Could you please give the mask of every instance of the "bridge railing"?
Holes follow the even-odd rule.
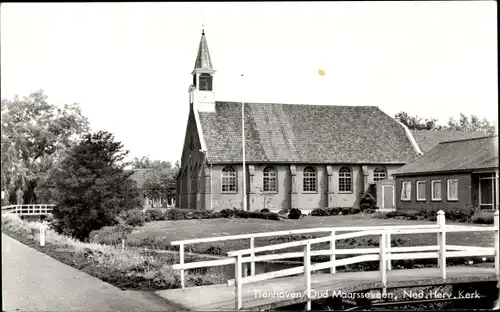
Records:
[[[228,252],[229,258],[220,260],[183,263],[183,254],[181,254],[181,263],[172,267],[181,270],[181,278],[184,279],[183,270],[195,268],[231,264],[235,264],[235,279],[228,281],[228,286],[235,286],[236,290],[235,305],[236,309],[242,309],[242,290],[244,284],[303,273],[305,277],[305,289],[309,299],[306,307],[310,310],[311,272],[330,268],[330,273],[335,273],[336,267],[368,261],[379,261],[380,278],[383,286],[387,287],[387,271],[391,269],[391,260],[416,259],[428,259],[437,258],[441,278],[446,279],[446,259],[455,257],[478,256],[495,256],[495,273],[500,276],[499,227],[499,215],[497,210],[494,216],[494,225],[485,227],[471,226],[446,225],[444,212],[440,211],[436,223],[431,225],[361,227],[329,228],[330,235],[323,237],[265,246],[255,248],[252,243],[250,248],[236,251]],[[302,257],[305,261],[303,266],[256,275],[252,272],[251,276],[243,277],[242,268],[243,263],[251,263],[281,259]],[[494,232],[494,247],[481,247],[450,245],[446,245],[446,233],[453,232]],[[391,247],[391,235],[406,234],[423,234],[426,233],[437,233],[437,245],[427,246]],[[335,241],[362,236],[379,236],[379,248],[370,248],[335,249]],[[230,237],[224,237],[183,241],[171,243],[182,247],[187,242],[220,241],[229,238],[237,237],[236,239],[248,238],[248,235],[238,235]],[[304,251],[259,255],[254,254],[269,251],[275,251],[302,246]],[[330,255],[330,261],[312,264],[311,257],[319,255]],[[330,248],[326,250],[311,250],[311,245],[330,242]],[[274,236],[280,232],[254,233],[253,238],[257,237]],[[336,260],[335,255],[357,255],[352,257]],[[309,233],[325,231],[327,229],[307,229]],[[350,233],[337,234],[337,232],[348,232]],[[303,234],[303,230],[297,230]]]
[[[379,236],[379,248],[363,248],[363,255],[337,260],[331,260],[326,262],[311,264],[311,256],[321,254],[325,255],[348,254],[345,249],[340,252],[333,249],[316,252],[311,251],[311,245],[328,241],[328,237],[307,240],[261,247],[230,252],[227,255],[235,257],[235,280],[228,280],[228,286],[234,285],[236,289],[235,305],[236,309],[242,309],[242,294],[243,284],[300,274],[304,274],[305,280],[304,285],[308,299],[306,309],[311,310],[311,272],[329,268],[334,271],[336,266],[341,266],[370,261],[379,261],[380,279],[384,288],[387,288],[387,278],[388,264],[391,260],[428,259],[437,258],[440,271],[440,276],[444,281],[446,277],[446,258],[474,256],[495,256],[495,271],[498,279],[500,274],[499,219],[499,214],[496,210],[494,217],[494,225],[486,227],[470,226],[446,226],[444,211],[439,211],[437,220],[438,228],[402,229],[371,229],[351,233],[336,235],[334,240],[375,235]],[[293,257],[302,256],[304,260],[304,265],[299,267],[271,272],[247,277],[242,277],[242,264],[252,261],[263,261],[271,259],[276,255],[254,256],[254,252],[259,252],[284,249],[303,245],[304,251],[296,253],[288,253],[287,256]],[[446,245],[446,233],[453,232],[494,232],[494,248],[451,245]],[[437,246],[422,246],[400,247],[390,248],[390,236],[396,234],[423,234],[425,233],[437,233]],[[249,254],[249,257],[242,257]]]
[[[292,230],[231,235],[205,238],[201,238],[170,242],[174,246],[179,246],[179,264],[173,266],[174,269],[180,270],[181,288],[185,288],[185,270],[191,269],[229,265],[235,263],[234,257],[219,260],[201,261],[197,262],[185,263],[185,247],[189,245],[204,243],[219,242],[248,239],[250,248],[246,250],[252,255],[255,255],[255,240],[258,238],[287,236],[292,235],[316,233],[325,233],[329,239],[332,248],[335,249],[335,237],[338,232],[349,232],[365,230],[367,227],[323,227],[321,228],[312,228]],[[436,223],[420,225],[400,225],[394,226],[386,225],[369,227],[371,229],[414,229],[438,228]],[[261,261],[276,260],[290,258],[288,253],[279,255],[271,255],[275,257],[267,260],[258,260]],[[255,261],[250,261],[250,275],[255,275]],[[364,253],[363,250],[345,250],[346,254],[355,254]],[[334,260],[335,255],[331,255],[329,259]],[[321,253],[316,254],[317,252],[313,250],[313,255],[320,255]]]
[[[5,206],[1,207],[2,213],[12,213],[22,215],[44,215],[51,214],[53,209],[56,206],[52,204],[30,204],[26,205],[13,205]]]

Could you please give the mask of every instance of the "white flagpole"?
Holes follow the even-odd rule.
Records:
[[[245,151],[245,131],[244,110],[245,104],[243,100],[241,105],[242,109],[241,115],[242,119],[242,154],[243,174],[243,184],[242,182],[243,188],[242,192],[243,202],[243,210],[245,211],[247,210],[246,195],[246,172]],[[243,77],[243,74],[241,74],[241,77]]]

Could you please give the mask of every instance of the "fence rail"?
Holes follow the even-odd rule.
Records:
[[[48,204],[32,204],[28,205],[13,205],[5,206],[1,207],[2,213],[12,213],[24,216],[29,215],[46,215],[51,214],[53,209],[56,205]]]
[[[494,213],[494,225],[485,227],[473,226],[445,225],[445,213],[439,210],[436,223],[424,225],[382,226],[360,227],[318,228],[227,236],[195,239],[171,242],[172,245],[178,245],[180,249],[180,263],[172,266],[181,272],[181,287],[185,287],[184,276],[184,270],[205,267],[221,266],[231,264],[235,264],[235,278],[227,281],[228,286],[235,286],[235,309],[242,309],[242,290],[244,284],[300,274],[304,273],[304,286],[307,297],[307,310],[311,310],[311,273],[319,270],[330,269],[330,273],[336,273],[336,267],[370,261],[379,261],[380,279],[384,288],[387,287],[387,272],[391,270],[391,260],[426,259],[438,259],[438,266],[440,270],[440,276],[444,281],[447,275],[446,270],[446,259],[450,258],[474,256],[495,256],[495,271],[498,279],[500,275],[500,265],[499,212]],[[228,258],[219,260],[184,263],[184,246],[189,244],[243,239],[250,239],[250,248],[228,252]],[[454,232],[494,232],[494,247],[484,247],[453,245],[446,245],[446,234]],[[427,246],[391,247],[391,235],[409,234],[437,233],[437,245]],[[303,266],[276,271],[255,275],[255,262],[268,261],[288,258],[303,258]],[[325,232],[327,236],[316,238],[259,247],[255,247],[255,238]],[[364,236],[379,236],[379,248],[360,248],[336,249],[334,243],[338,240]],[[293,247],[303,247],[303,251],[255,255],[257,253],[287,249]],[[331,256],[329,261],[311,264],[311,257],[320,255]],[[330,245],[328,249],[316,250],[311,250],[312,245],[326,242]],[[244,263],[251,263],[250,276],[244,277],[242,267]],[[336,260],[336,255],[354,255],[351,257]]]

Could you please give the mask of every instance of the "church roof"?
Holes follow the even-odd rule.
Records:
[[[444,131],[422,130],[412,130],[411,132],[415,140],[424,154],[429,151],[441,142],[475,138],[480,137],[484,137],[487,133],[479,131],[474,132],[452,131]]]
[[[340,106],[245,103],[245,121],[246,161],[256,163],[346,163],[367,164],[372,163],[403,164],[413,160],[417,154],[403,128],[400,124],[375,106]],[[206,145],[207,158],[210,163],[242,163],[241,114],[241,102],[216,102],[215,112],[197,112],[204,141]]]
[[[420,157],[416,160],[400,168],[394,175],[402,175],[430,173],[435,173],[478,170],[498,168],[498,136],[491,136],[485,137],[469,139],[445,142],[441,142],[427,153]]]
[[[204,31],[202,33],[202,37],[201,37],[197,56],[194,69],[213,69],[207,42],[206,37]]]

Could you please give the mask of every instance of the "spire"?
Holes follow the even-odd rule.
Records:
[[[204,26],[202,29],[202,36],[200,42],[197,56],[194,69],[213,69],[213,68],[209,52],[208,46],[205,35]]]

